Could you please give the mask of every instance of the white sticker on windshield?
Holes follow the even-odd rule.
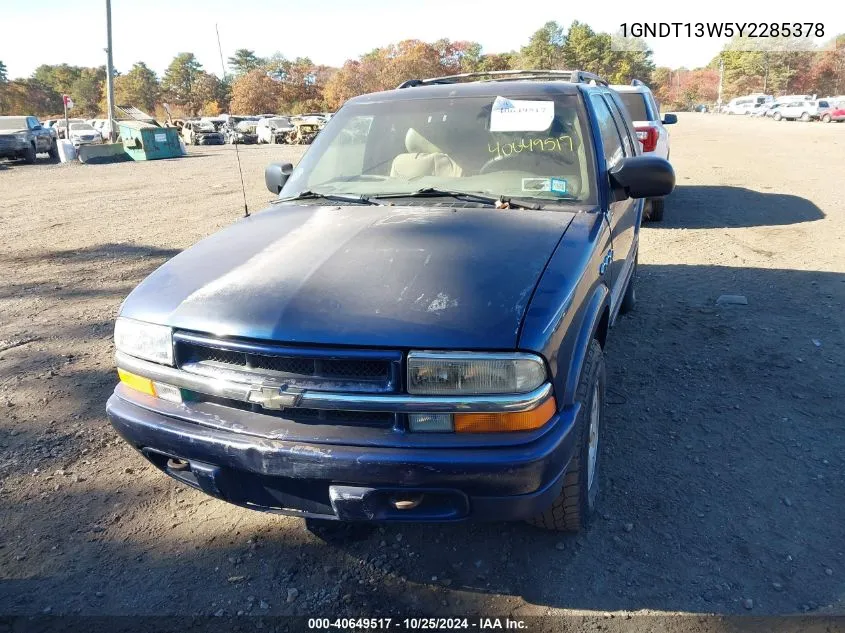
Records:
[[[554,101],[534,101],[512,100],[497,96],[492,106],[490,128],[490,132],[536,132],[548,130],[551,125],[554,115]]]

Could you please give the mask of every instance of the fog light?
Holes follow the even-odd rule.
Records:
[[[153,385],[156,395],[160,398],[167,401],[180,404],[182,403],[182,397],[180,389],[172,385],[158,382],[154,382]]]
[[[447,413],[415,413],[408,416],[410,430],[417,432],[449,432],[453,431],[453,422],[452,415]]]

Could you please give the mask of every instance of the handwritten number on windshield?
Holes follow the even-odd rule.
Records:
[[[536,139],[527,139],[523,138],[513,142],[502,144],[497,141],[495,145],[488,143],[488,149],[489,153],[495,154],[499,157],[507,157],[515,153],[517,154],[525,151],[552,152],[567,149],[571,152],[574,148],[572,138],[567,135],[562,135],[556,138]]]

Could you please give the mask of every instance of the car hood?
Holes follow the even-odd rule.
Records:
[[[217,335],[299,343],[406,348],[514,349],[524,313],[538,280],[574,214],[562,211],[528,211],[440,207],[351,206],[344,207],[281,205],[242,220],[174,257],[144,280],[123,303],[121,316]]]

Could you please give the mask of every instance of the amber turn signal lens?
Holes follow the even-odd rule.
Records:
[[[460,433],[485,433],[519,431],[531,430],[539,428],[545,424],[555,415],[556,405],[554,398],[549,398],[538,407],[529,411],[510,413],[459,413],[454,415],[454,431]]]
[[[129,372],[122,369],[118,369],[118,374],[122,383],[135,390],[149,395],[156,396],[152,380]]]

